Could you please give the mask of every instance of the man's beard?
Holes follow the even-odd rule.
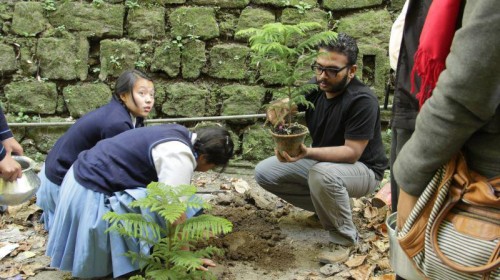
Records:
[[[333,84],[331,84],[328,88],[324,90],[325,92],[334,93],[339,93],[343,91],[347,85],[348,83],[348,75],[345,75],[343,79],[337,83]]]

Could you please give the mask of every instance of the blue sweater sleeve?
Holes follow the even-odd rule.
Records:
[[[13,135],[11,131],[8,126],[5,116],[1,107],[0,108],[0,141],[13,137]],[[6,155],[6,151],[3,145],[0,142],[0,161],[4,159]]]

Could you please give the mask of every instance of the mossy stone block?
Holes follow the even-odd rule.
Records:
[[[161,0],[163,4],[182,4],[186,3],[186,0]]]
[[[16,55],[13,47],[9,45],[3,44],[0,43],[0,73],[11,72],[17,70],[17,64]]]
[[[323,8],[335,11],[353,9],[366,8],[382,4],[383,0],[324,0],[323,4]]]
[[[390,69],[389,60],[387,56],[387,50],[375,45],[358,44],[360,52],[358,56],[357,66],[358,65],[357,75],[361,77],[364,82],[373,89],[377,95],[380,103],[382,102],[385,94],[385,86],[389,78]]]
[[[358,44],[362,43],[366,44],[377,45],[387,50],[390,36],[390,31],[393,23],[390,14],[387,10],[378,10],[376,11],[372,10],[366,12],[358,13],[342,18],[338,25],[338,32],[343,32],[357,39]]]
[[[214,8],[202,7],[181,7],[173,10],[169,16],[169,23],[170,21],[172,35],[175,37],[179,36],[183,37],[187,37],[188,35],[199,36],[199,38],[204,40],[219,37],[219,28],[216,20]]]
[[[35,59],[36,55],[36,51],[38,43],[38,39],[29,37],[27,38],[16,38],[15,43],[19,45],[20,56],[17,61],[19,67],[23,76],[32,76],[36,74],[38,67]]]
[[[204,67],[207,60],[205,50],[205,42],[200,40],[189,40],[184,46],[182,53],[182,77],[186,79],[194,79],[199,77],[201,73],[202,68]]]
[[[391,11],[395,11],[400,12],[404,6],[405,0],[392,0],[390,5],[390,9]]]
[[[161,37],[160,38],[164,37],[165,33],[165,9],[162,7],[153,7],[151,8],[143,8],[133,9],[128,12],[127,21],[127,29],[129,37],[135,39],[143,40]]]
[[[140,48],[137,43],[126,39],[122,39],[118,40],[102,40],[100,44],[100,52],[101,70],[99,76],[100,80],[105,80],[108,75],[114,77],[118,77],[123,71],[135,68],[135,62],[140,59]]]
[[[78,118],[85,114],[102,106],[109,102],[111,99],[112,94],[110,88],[106,84],[100,83],[83,83],[85,84],[73,85],[68,86],[63,89],[63,94],[65,102],[70,114],[74,118]]]
[[[236,44],[221,44],[213,47],[210,52],[210,64],[209,75],[213,77],[226,79],[239,80],[246,78],[247,69],[247,65],[246,61],[250,51],[248,47]]]
[[[26,130],[26,138],[33,140],[36,150],[43,153],[48,153],[58,139],[69,129],[70,125],[66,126],[55,126],[47,127],[49,126],[39,127],[33,127]],[[67,121],[63,118],[57,117],[50,117],[48,118],[43,118],[40,122],[63,122]]]
[[[264,25],[270,23],[275,23],[275,14],[270,11],[263,9],[258,8],[246,7],[242,12],[239,19],[236,32],[249,28],[259,28]],[[235,35],[235,39],[247,39],[247,37],[239,35]]]
[[[167,88],[167,96],[162,108],[162,112],[171,117],[198,117],[205,116],[210,111],[207,104],[211,104],[211,93],[206,86],[198,84],[180,82],[168,85]]]
[[[318,1],[316,0],[287,0],[289,1],[281,0],[252,0],[251,2],[254,4],[263,5],[267,5],[277,7],[282,7],[300,5],[304,7],[313,7],[317,5]]]
[[[14,112],[35,113],[42,114],[54,114],[56,110],[57,100],[57,90],[56,83],[32,81],[25,82],[24,81],[8,83],[5,87],[5,93],[8,103],[8,112]]]
[[[38,42],[37,55],[40,60],[41,76],[45,78],[53,79],[72,80],[79,78],[80,80],[84,80],[87,78],[88,68],[89,43],[86,38],[81,37],[79,38],[70,38],[66,39],[62,38],[40,38]]]
[[[258,86],[234,85],[229,85],[221,88],[221,93],[223,100],[222,112],[221,114],[225,116],[233,115],[237,115],[256,114],[262,109],[262,101],[266,92],[265,88]],[[256,120],[248,119],[242,120],[228,120],[228,122],[233,123],[246,123],[250,122],[252,123]]]
[[[274,155],[274,146],[275,146],[268,128],[265,127],[261,124],[256,124],[245,129],[243,134],[242,147],[242,159],[254,162],[260,161]]]
[[[66,2],[61,4],[55,12],[53,12],[49,18],[50,23],[55,27],[64,25],[66,30],[80,32],[87,36],[100,38],[105,37],[121,37],[123,34],[123,29],[125,10],[125,6],[116,4],[117,5],[104,3],[98,6],[90,4],[78,2]]]
[[[45,18],[42,3],[38,2],[17,2],[15,6],[12,24],[12,31],[17,34],[25,36],[35,36],[39,33],[45,30],[48,22],[47,18]]]
[[[179,74],[180,70],[181,60],[181,51],[179,46],[168,41],[156,47],[151,66],[151,71],[162,71],[166,73],[170,77],[175,77]]]
[[[192,0],[191,2],[196,5],[213,5],[222,8],[243,8],[247,6],[250,2],[250,0]]]
[[[298,9],[294,8],[285,8],[282,13],[281,20],[282,23],[292,25],[297,24],[303,22],[316,22],[322,25],[323,29],[328,29],[328,13],[322,10],[317,8],[309,10],[302,12]]]
[[[236,30],[239,17],[231,13],[227,13],[221,12],[218,15],[219,24],[220,36],[220,37],[227,38],[231,38],[234,36],[235,30]]]

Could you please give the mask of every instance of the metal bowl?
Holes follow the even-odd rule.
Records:
[[[22,170],[22,176],[15,181],[11,182],[0,178],[0,205],[17,205],[22,203],[28,200],[35,194],[38,189],[40,185],[40,180],[34,170],[35,162],[31,159],[25,156],[13,156],[14,160],[16,160],[21,166]]]
[[[386,221],[386,225],[388,230],[390,250],[389,254],[391,267],[395,271],[397,275],[405,279],[412,280],[419,280],[424,278],[418,271],[400,246],[397,237],[396,223],[397,221],[397,212],[391,214]]]

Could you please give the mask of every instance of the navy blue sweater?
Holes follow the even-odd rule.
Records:
[[[120,102],[113,98],[109,103],[83,116],[74,124],[69,129],[55,144],[46,157],[45,166],[45,176],[52,182],[60,186],[65,175],[78,156],[80,152],[87,150],[95,146],[100,140],[112,137],[123,132],[134,128],[129,112]],[[144,126],[142,118],[137,118],[136,128]]]
[[[179,141],[185,144],[193,150],[191,142],[191,133],[183,126],[175,124],[169,124],[165,125],[159,125],[141,128],[127,131],[116,136],[99,142],[96,146],[89,150],[82,152],[78,157],[73,166],[76,181],[83,186],[94,191],[104,193],[110,195],[114,192],[146,186],[153,181],[158,181],[158,178],[152,155],[152,149],[159,144],[170,141]]]
[[[9,138],[13,137],[13,134],[9,128],[4,114],[0,106],[0,141],[1,141],[5,140]],[[1,142],[0,143],[0,161],[4,159],[6,155],[6,151],[4,147]]]

